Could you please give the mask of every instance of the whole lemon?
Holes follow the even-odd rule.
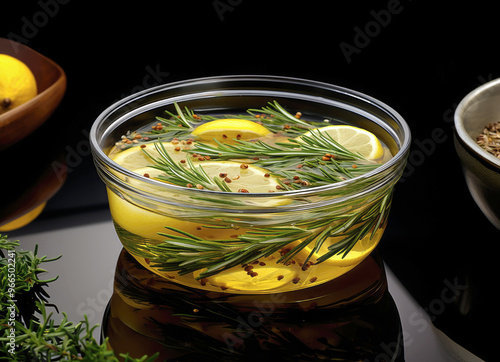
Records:
[[[37,95],[37,86],[35,77],[27,65],[21,61],[11,56],[4,54],[0,54],[0,115],[23,104]]]

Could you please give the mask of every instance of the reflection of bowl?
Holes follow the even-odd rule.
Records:
[[[500,160],[485,150],[476,143],[476,139],[486,125],[500,120],[500,79],[496,79],[481,86],[469,93],[460,103],[455,113],[455,124],[456,130],[455,143],[457,152],[460,158],[468,187],[475,201],[486,216],[496,227],[500,229]]]
[[[0,53],[10,55],[24,62],[30,69],[33,73],[36,79],[38,90],[38,95],[29,101],[1,115],[0,116],[0,149],[6,148],[19,141],[31,133],[47,120],[57,107],[62,99],[66,89],[66,76],[62,68],[51,60],[26,46],[4,38],[0,38]]]
[[[367,360],[383,355],[397,362],[404,354],[403,345],[396,342],[394,348],[388,349],[383,341],[398,341],[402,336],[400,318],[396,307],[388,291],[382,259],[376,251],[352,270],[336,280],[311,288],[306,292],[294,292],[276,295],[237,295],[220,292],[203,292],[196,289],[182,287],[158,276],[143,267],[123,249],[118,259],[115,275],[113,293],[103,318],[101,336],[108,339],[108,345],[116,354],[127,353],[134,358],[160,353],[158,360],[172,360],[193,361],[197,360],[252,361],[262,355],[273,359],[285,361],[300,360]]]

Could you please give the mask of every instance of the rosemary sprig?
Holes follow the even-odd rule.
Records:
[[[203,115],[199,115],[186,107],[182,110],[180,106],[176,103],[174,103],[174,107],[177,113],[173,113],[167,110],[164,111],[168,117],[155,116],[155,120],[158,122],[153,125],[150,124],[136,131],[128,131],[116,145],[123,149],[136,145],[135,142],[150,142],[162,138],[167,139],[171,139],[175,137],[180,139],[189,137],[193,129],[205,121],[209,120],[210,118]]]
[[[169,119],[157,116],[156,119],[164,123],[165,125],[179,128],[179,126],[186,128],[190,131],[194,129],[202,120],[202,118],[194,113],[195,112],[186,107],[184,112],[177,103],[173,103],[176,110],[177,114],[175,114],[169,111],[165,110],[165,113],[171,117]]]
[[[337,142],[330,135],[312,129],[309,136],[303,135],[300,141],[290,138],[288,143],[283,142],[272,145],[260,141],[254,142],[240,140],[233,144],[224,144],[216,140],[216,146],[202,143],[196,143],[194,148],[185,152],[209,156],[211,159],[228,160],[247,158],[251,159],[258,155],[258,160],[252,162],[257,165],[270,170],[274,174],[285,178],[291,175],[287,170],[306,177],[308,187],[330,184],[358,176],[379,166],[378,164],[366,159],[363,155],[348,150]],[[303,165],[308,167],[309,171],[304,171]],[[351,168],[354,162],[356,168]],[[348,160],[351,164],[345,164]],[[294,187],[300,187],[296,183]]]
[[[254,118],[258,116],[260,121],[275,132],[287,131],[292,125],[301,138],[289,138],[287,142],[282,142],[271,145],[261,141],[253,142],[237,140],[235,144],[224,144],[216,140],[216,146],[197,142],[193,148],[185,151],[190,154],[197,154],[220,160],[225,160],[253,158],[258,155],[258,161],[250,161],[268,170],[282,180],[291,176],[290,171],[294,170],[304,178],[303,182],[290,185],[283,183],[283,190],[295,189],[303,187],[312,187],[337,182],[354,177],[371,170],[377,166],[360,154],[350,151],[337,142],[328,134],[315,129],[313,124],[294,116],[284,109],[278,102],[274,101],[261,109],[251,109],[247,111],[250,116]],[[184,165],[175,163],[162,146],[155,145],[161,157],[157,158],[151,158],[154,162],[154,167],[164,172],[159,178],[177,185],[195,187],[211,190],[230,192],[228,186],[218,178],[210,178],[199,164],[195,168],[188,156]],[[176,114],[165,110],[170,118],[157,117],[163,124],[162,131],[167,131],[170,137],[181,132],[186,135],[191,133],[194,128],[202,122],[212,120],[212,116],[199,115],[185,106],[183,111],[179,105],[175,103]],[[356,169],[351,169],[349,165],[338,161],[347,161],[356,163]],[[305,165],[309,171],[297,170]],[[306,136],[305,131],[310,131]]]
[[[93,334],[97,325],[91,327],[87,318],[77,323],[69,321],[66,314],[62,311],[62,320],[57,322],[53,319],[53,313],[47,313],[47,307],[56,307],[48,302],[49,296],[45,289],[49,283],[54,282],[58,277],[44,280],[39,277],[45,272],[41,265],[59,258],[49,259],[45,256],[41,257],[37,256],[37,246],[34,252],[19,250],[19,242],[9,240],[6,235],[0,235],[0,263],[2,267],[0,271],[0,323],[3,327],[0,334],[0,361],[43,361],[76,360],[118,362],[118,357],[111,351],[107,349],[106,341],[99,343],[94,339]],[[129,362],[151,362],[157,359],[157,355],[150,357],[145,356],[139,359],[133,358],[125,354],[120,354],[121,360]],[[12,334],[15,340],[12,344]]]
[[[181,162],[177,163],[170,156],[162,143],[155,143],[155,147],[161,157],[157,158],[153,157],[146,150],[142,150],[156,163],[150,167],[152,167],[163,171],[166,175],[158,175],[159,179],[181,186],[191,185],[188,187],[196,187],[200,189],[204,189],[231,192],[227,185],[221,181],[216,177],[210,178],[201,165],[194,165],[188,156],[186,159],[186,166],[182,166]]]
[[[357,241],[365,237],[371,232],[370,239],[374,237],[376,231],[385,222],[390,204],[391,192],[387,191],[370,207],[365,209],[343,214],[327,220],[315,221],[313,215],[306,221],[298,222],[293,226],[280,226],[256,228],[248,228],[245,233],[235,238],[210,240],[199,237],[169,226],[164,227],[171,232],[158,233],[165,238],[162,243],[146,246],[151,265],[163,271],[177,271],[181,275],[204,269],[199,275],[198,279],[209,277],[229,268],[251,262],[269,256],[295,241],[302,240],[282,257],[278,259],[276,263],[286,263],[307,246],[314,245],[304,264],[317,254],[324,242],[330,237],[339,237],[343,239],[327,247],[329,251],[317,257],[315,264],[321,263],[335,255],[345,257]]]
[[[361,155],[347,150],[327,134],[311,131],[311,136],[303,136],[301,141],[292,140],[288,143],[279,143],[275,145],[270,145],[260,141],[252,142],[239,140],[236,144],[224,144],[216,140],[216,146],[201,143],[197,143],[194,148],[185,152],[200,154],[218,160],[229,160],[253,157],[259,155],[264,156],[254,163],[270,170],[274,174],[285,178],[293,177],[287,170],[294,168],[294,172],[304,177],[307,183],[293,184],[295,188],[307,186],[314,186],[330,184],[354,177],[375,168],[378,164],[368,161]],[[177,185],[195,187],[203,189],[231,192],[228,186],[218,178],[208,176],[201,164],[195,166],[192,162],[190,157],[186,158],[185,163],[175,162],[168,153],[162,143],[155,143],[155,147],[161,157],[152,157],[144,148],[143,150],[154,163],[151,167],[161,170],[165,174],[160,174],[158,178]],[[355,169],[350,169],[336,159],[360,163],[360,168],[357,164]],[[295,169],[298,164],[307,166],[315,171],[306,171]],[[286,185],[283,189],[290,189]]]
[[[278,124],[282,126],[287,125],[302,126],[301,129],[309,129],[314,127],[309,123],[300,119],[300,118],[291,114],[287,111],[275,100],[272,102],[268,102],[268,106],[260,109],[250,109],[246,112],[256,117],[260,116],[261,119],[263,114],[269,116],[269,118],[263,118],[263,123],[270,123],[274,125]]]
[[[263,107],[259,109],[248,109],[246,114],[226,114],[222,117],[215,117],[206,115],[201,117],[205,120],[213,120],[223,118],[244,119],[258,122],[274,133],[283,132],[292,135],[296,135],[304,133],[304,131],[315,127],[311,122],[301,119],[299,115],[294,116],[287,111],[275,100],[272,102],[268,102],[268,106]]]
[[[266,157],[293,158],[322,157],[326,154],[334,155],[336,159],[359,161],[366,161],[365,157],[358,153],[351,152],[337,142],[329,135],[319,131],[311,130],[311,136],[301,136],[302,143],[294,139],[289,139],[289,143],[278,143],[274,146],[261,141],[253,142],[240,140],[233,144],[224,144],[216,140],[217,146],[200,143],[196,143],[194,148],[186,152],[190,153],[195,153],[221,159],[230,159],[252,157],[256,155]]]
[[[251,229],[236,239],[205,240],[182,231],[178,229],[166,226],[170,230],[176,233],[158,233],[166,238],[164,242],[149,248],[152,253],[159,256],[151,260],[151,265],[165,271],[179,271],[179,275],[186,274],[204,268],[208,269],[199,275],[199,279],[213,275],[223,270],[268,256],[293,241],[311,233],[310,231],[293,227],[258,229]]]

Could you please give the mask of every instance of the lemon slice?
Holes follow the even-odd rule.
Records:
[[[229,190],[234,193],[271,193],[281,191],[281,186],[277,178],[271,175],[268,170],[249,164],[231,161],[199,161],[193,167],[201,166],[204,172],[208,175],[210,179],[218,178],[221,182],[226,184]],[[287,198],[279,198],[279,193],[272,198],[264,197],[254,197],[244,200],[245,204],[266,207],[272,207],[289,204],[291,200]],[[163,171],[150,167],[142,167],[132,171],[149,178],[168,183],[168,179],[157,177],[165,173]],[[178,199],[184,199],[188,196],[182,195],[177,195]],[[183,167],[189,167],[186,163]],[[158,190],[155,192],[162,192]]]
[[[231,290],[239,290],[249,292],[270,290],[278,288],[291,283],[294,278],[298,276],[298,271],[287,266],[281,265],[274,266],[258,267],[256,268],[255,276],[250,276],[241,266],[235,267],[230,269],[221,275],[216,274],[207,278],[207,282],[215,287],[222,288],[227,288]],[[198,277],[202,270],[200,270],[194,273],[194,277]]]
[[[230,161],[205,161],[199,162],[194,167],[201,165],[206,174],[212,179],[217,176],[222,182],[226,183],[228,187],[232,192],[249,193],[265,193],[279,191],[280,185],[277,179],[269,174],[269,171],[259,167],[243,163]],[[166,179],[160,179],[157,177],[165,172],[152,167],[140,167],[132,171],[149,178],[166,182]]]
[[[280,184],[276,178],[272,176],[268,170],[253,165],[240,162],[228,161],[201,161],[196,158],[191,159],[197,165],[201,165],[206,174],[212,179],[217,177],[227,184],[228,188],[233,192],[250,193],[263,193],[274,192],[280,189]],[[163,172],[147,166],[154,163],[139,145],[118,153],[111,158],[122,166],[141,175],[148,174],[146,177],[155,178]],[[179,146],[170,142],[164,142],[163,145],[165,149],[171,157],[173,161],[177,163],[190,155],[180,149]],[[153,144],[148,144],[145,149],[153,157],[161,157]]]
[[[198,140],[211,141],[214,139],[224,143],[229,143],[234,142],[234,139],[247,140],[265,136],[272,132],[260,124],[248,120],[240,119],[219,119],[205,123],[197,127],[192,133],[192,135],[197,137]]]
[[[200,165],[205,173],[212,179],[215,177],[219,178],[221,182],[225,183],[232,192],[237,193],[267,193],[279,191],[281,186],[277,179],[269,174],[267,170],[254,166],[238,162],[226,161],[204,161],[202,162],[197,162],[194,167]],[[168,178],[159,178],[158,175],[165,175],[164,171],[151,167],[146,166],[131,170],[134,172],[148,178],[163,182],[168,183]],[[284,201],[274,201],[273,204],[282,204]],[[182,164],[187,168],[187,164]]]
[[[338,267],[349,267],[357,265],[369,255],[377,245],[385,229],[378,229],[372,238],[370,234],[357,241],[350,251],[344,256],[341,254],[334,255],[319,265],[323,265],[331,267],[335,266]],[[343,237],[330,237],[317,252],[313,254],[313,259],[317,259],[322,255],[328,252],[328,247],[337,242],[342,241]],[[300,256],[309,255],[315,245],[309,245],[304,248]]]
[[[270,175],[269,171],[262,168],[240,162],[226,161],[206,161],[199,163],[203,169],[211,178],[218,177],[226,183],[228,187],[232,192],[251,193],[265,193],[277,191],[280,187],[277,179]]]
[[[147,151],[147,153],[153,157],[160,157],[160,156],[153,142],[139,146],[135,146],[119,152],[111,156],[111,159],[126,169],[133,171],[139,168],[154,164],[154,163],[143,150]],[[189,145],[185,144],[168,142],[162,142],[165,149],[175,162],[178,162],[190,155],[182,150],[192,148],[194,143]]]
[[[382,145],[376,136],[372,133],[363,129],[346,125],[333,125],[315,129],[314,131],[324,132],[331,136],[336,141],[351,152],[358,152],[367,158],[371,160],[377,159],[383,156],[384,152]],[[303,135],[304,136],[311,136],[311,130]],[[298,140],[302,137],[301,135]]]

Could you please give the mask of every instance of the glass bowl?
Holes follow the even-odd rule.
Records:
[[[295,291],[330,281],[349,271],[366,258],[379,242],[386,225],[394,186],[404,170],[410,143],[410,131],[402,117],[388,106],[366,95],[340,87],[310,80],[271,76],[221,76],[183,81],[155,87],[123,99],[107,109],[97,118],[90,132],[90,139],[97,172],[107,187],[110,209],[117,233],[125,249],[146,268],[174,282],[208,291],[253,294]],[[325,117],[368,130],[385,143],[393,155],[391,159],[377,168],[360,176],[332,184],[304,189],[271,193],[246,193],[218,192],[177,186],[146,178],[115,163],[108,154],[120,137],[165,114],[165,110],[175,113],[175,104],[199,112],[232,114],[265,106],[273,99],[292,114],[298,112],[319,117]]]

